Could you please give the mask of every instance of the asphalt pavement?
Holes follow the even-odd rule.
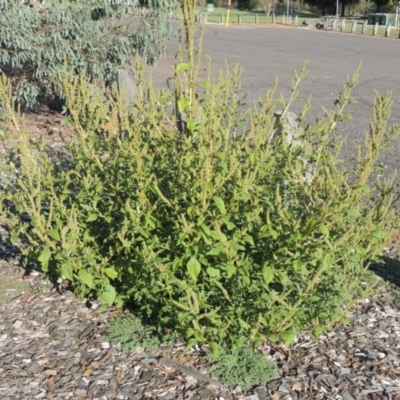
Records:
[[[286,95],[290,93],[289,88],[294,69],[300,69],[305,61],[309,62],[308,68],[309,72],[300,89],[303,100],[312,95],[312,107],[308,118],[309,122],[324,115],[321,106],[334,107],[333,103],[337,98],[348,75],[353,73],[362,60],[362,67],[358,85],[352,95],[358,102],[349,106],[353,119],[339,125],[339,132],[349,137],[342,154],[348,161],[355,156],[355,144],[364,140],[368,127],[369,116],[372,114],[375,91],[383,94],[390,90],[393,94],[393,107],[389,124],[400,123],[400,39],[384,38],[337,32],[328,32],[303,28],[291,28],[240,26],[206,25],[202,52],[211,56],[212,75],[217,76],[218,72],[227,62],[229,66],[239,65],[243,69],[242,78],[242,89],[247,95],[246,102],[249,106],[264,96],[276,77],[280,80],[278,93]],[[158,66],[153,73],[155,82],[160,85],[171,74],[178,41],[174,40],[170,43],[167,57],[161,59]],[[389,174],[399,167],[400,139],[395,141],[395,149],[383,156],[382,161]],[[305,101],[301,101],[294,106],[293,111],[298,112]]]

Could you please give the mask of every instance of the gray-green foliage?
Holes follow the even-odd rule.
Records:
[[[123,314],[121,317],[112,319],[107,325],[107,333],[104,338],[114,343],[121,343],[124,351],[134,351],[139,347],[141,347],[148,351],[153,350],[159,346],[161,342],[157,334],[157,330],[149,325],[145,326],[139,318],[130,314]]]
[[[256,385],[264,385],[278,376],[278,371],[274,363],[264,355],[253,351],[247,347],[237,348],[229,348],[222,346],[219,352],[211,353],[207,356],[207,360],[211,363],[210,372],[221,380],[223,384],[228,387],[240,386],[242,390],[247,390]]]
[[[34,105],[39,94],[44,95],[51,89],[62,97],[62,88],[56,84],[56,74],[66,63],[74,73],[84,75],[89,82],[100,81],[107,85],[115,81],[117,67],[129,62],[133,55],[141,55],[147,63],[155,63],[159,55],[165,53],[167,40],[171,37],[172,31],[167,21],[169,13],[175,6],[173,1],[165,0],[149,0],[145,17],[139,18],[142,12],[138,0],[119,1],[117,6],[107,0],[69,1],[47,0],[43,8],[31,8],[19,0],[0,0],[0,68],[5,65],[12,66],[21,77],[15,91],[15,97],[18,102],[30,107]]]

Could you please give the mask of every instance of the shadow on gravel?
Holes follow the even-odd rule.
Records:
[[[375,262],[371,263],[369,269],[375,273],[378,276],[384,280],[396,285],[398,287],[400,287],[400,260],[385,256],[381,256],[381,262]]]
[[[11,244],[8,238],[9,234],[7,228],[2,224],[0,224],[0,260],[2,260],[8,262],[15,261],[15,260],[20,258],[21,254],[21,253],[17,246]]]
[[[43,279],[42,271],[37,260],[29,260],[26,267],[23,266],[23,261],[24,257],[18,247],[10,243],[8,229],[4,225],[0,223],[0,306],[4,303],[1,299],[4,297],[5,292],[15,292],[28,291],[29,287],[28,283],[22,283],[20,278],[35,277],[39,281]],[[50,279],[50,283],[60,294],[69,291],[73,292],[73,288],[68,280],[64,280],[60,283],[55,279]]]

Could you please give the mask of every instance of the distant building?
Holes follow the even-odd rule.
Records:
[[[371,25],[375,25],[377,22],[379,25],[383,25],[385,26],[391,23],[393,27],[394,26],[396,22],[396,14],[375,13],[372,13],[367,15],[368,19],[368,24]]]

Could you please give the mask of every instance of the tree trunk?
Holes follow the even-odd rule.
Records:
[[[346,2],[345,0],[342,0],[341,16],[342,17],[344,17],[345,16],[345,12]]]
[[[263,8],[266,15],[267,16],[269,16],[270,15],[274,0],[263,0],[262,3]]]

